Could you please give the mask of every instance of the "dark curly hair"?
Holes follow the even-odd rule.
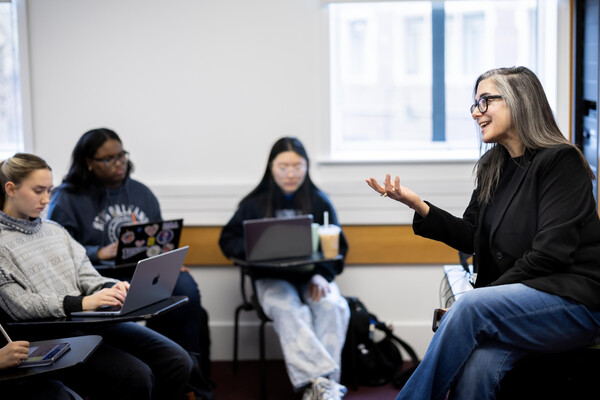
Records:
[[[94,173],[88,169],[87,159],[93,158],[97,150],[108,140],[115,140],[122,144],[122,142],[117,133],[110,129],[106,128],[96,128],[88,131],[82,135],[76,144],[72,153],[70,168],[63,180],[63,186],[68,192],[79,193],[83,192],[92,193],[99,201],[104,195],[103,185],[98,179]],[[126,176],[128,176],[133,172],[134,168],[133,164],[128,159]]]

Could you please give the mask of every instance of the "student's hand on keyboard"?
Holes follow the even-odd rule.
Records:
[[[113,287],[113,288],[118,290],[126,297],[127,294],[129,290],[130,285],[129,282],[125,281],[119,281],[121,282],[117,282]]]
[[[91,295],[84,297],[82,301],[82,309],[85,311],[91,310],[95,310],[102,306],[122,306],[124,300],[127,294],[123,294],[122,290],[118,288],[113,287],[103,289]]]

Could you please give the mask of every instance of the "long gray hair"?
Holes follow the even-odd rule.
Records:
[[[566,144],[578,148],[564,137],[557,125],[550,106],[540,81],[532,71],[525,67],[520,67],[501,68],[489,70],[478,77],[474,86],[473,97],[475,99],[479,83],[486,79],[491,79],[502,97],[510,112],[512,123],[520,140],[524,144],[526,151]],[[485,204],[490,202],[494,190],[498,183],[503,165],[510,155],[502,145],[493,144],[489,150],[485,152],[476,164],[476,178],[479,191],[478,198],[480,204]],[[596,178],[583,155],[580,151],[580,156],[592,179]]]

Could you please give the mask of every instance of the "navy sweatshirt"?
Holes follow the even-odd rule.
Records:
[[[64,184],[59,186],[53,194],[49,205],[48,218],[57,222],[66,228],[73,238],[84,246],[88,257],[94,265],[100,264],[96,253],[100,247],[116,242],[120,226],[136,222],[143,223],[162,219],[158,200],[146,185],[127,177],[120,188],[112,190],[106,190],[101,202],[90,193],[73,193],[65,188]]]

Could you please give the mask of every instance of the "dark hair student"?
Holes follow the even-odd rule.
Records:
[[[465,292],[445,313],[422,361],[396,399],[494,399],[504,375],[521,359],[528,354],[562,352],[593,344],[600,326],[600,223],[592,190],[593,173],[581,152],[562,135],[555,121],[541,84],[535,74],[525,67],[495,68],[476,79],[470,111],[479,128],[481,139],[487,149],[476,165],[476,187],[462,217],[456,217],[426,201],[388,174],[382,186],[373,177],[367,180],[368,185],[382,196],[403,203],[414,210],[413,228],[416,234],[445,243],[461,252],[474,255],[474,264],[478,272],[474,290]]]
[[[60,186],[54,190],[48,212],[48,217],[60,223],[86,248],[87,255],[95,266],[106,260],[112,260],[116,256],[118,232],[120,225],[137,222],[149,222],[161,219],[160,207],[157,199],[148,187],[130,177],[133,166],[119,136],[113,130],[106,128],[97,128],[85,132],[77,142],[73,150],[69,170]]]
[[[273,162],[280,153],[291,151],[295,153],[305,161],[306,165],[305,167],[306,171],[303,181],[296,190],[293,199],[293,206],[299,210],[306,214],[310,213],[311,207],[311,194],[318,190],[310,178],[309,169],[309,159],[307,153],[302,144],[297,138],[291,137],[283,137],[276,141],[272,147],[269,156],[264,175],[256,188],[243,198],[240,204],[249,199],[264,196],[265,217],[272,217],[274,212],[280,205],[278,203],[281,199],[279,195],[282,189],[277,184],[273,172]]]
[[[313,270],[272,272],[261,274],[255,282],[259,301],[264,311],[273,322],[282,348],[289,378],[296,391],[304,390],[304,399],[337,399],[342,397],[347,389],[339,384],[341,352],[344,344],[349,318],[349,308],[334,281],[335,276],[343,271],[343,262],[317,262]],[[284,217],[305,214],[312,214],[316,223],[323,224],[323,216],[326,211],[332,224],[339,225],[335,211],[327,196],[313,184],[309,175],[309,158],[302,144],[297,138],[285,137],[276,141],[271,149],[264,175],[256,188],[243,198],[233,216],[222,230],[219,243],[226,257],[245,258],[243,239],[243,220],[270,217]],[[339,246],[340,254],[345,255],[348,248],[345,237],[341,232]]]
[[[125,164],[125,178],[129,176],[134,170],[134,166],[128,156],[127,152],[123,150],[121,154],[113,155],[105,159],[97,159],[96,154],[97,150],[109,140],[114,140],[122,145],[121,139],[113,130],[106,128],[99,128],[90,130],[83,134],[77,142],[72,152],[72,158],[71,165],[66,176],[62,179],[66,189],[75,192],[80,192],[89,190],[94,191],[97,196],[102,196],[106,193],[99,189],[105,186],[106,182],[97,176],[90,160],[102,162],[104,164],[116,162],[119,157]]]
[[[159,202],[149,187],[131,177],[133,165],[120,137],[112,129],[98,128],[85,132],[77,142],[73,150],[70,168],[62,183],[53,193],[48,209],[48,218],[61,224],[86,250],[86,254],[95,266],[113,266],[117,250],[120,227],[124,225],[163,220]],[[172,295],[183,295],[189,298],[188,303],[160,317],[149,320],[147,326],[170,338],[189,351],[195,363],[192,375],[190,391],[207,398],[212,398],[212,384],[208,381],[210,343],[208,327],[208,313],[202,308],[199,288],[188,269],[183,266]],[[113,268],[111,275],[123,280],[131,279],[132,270]]]

